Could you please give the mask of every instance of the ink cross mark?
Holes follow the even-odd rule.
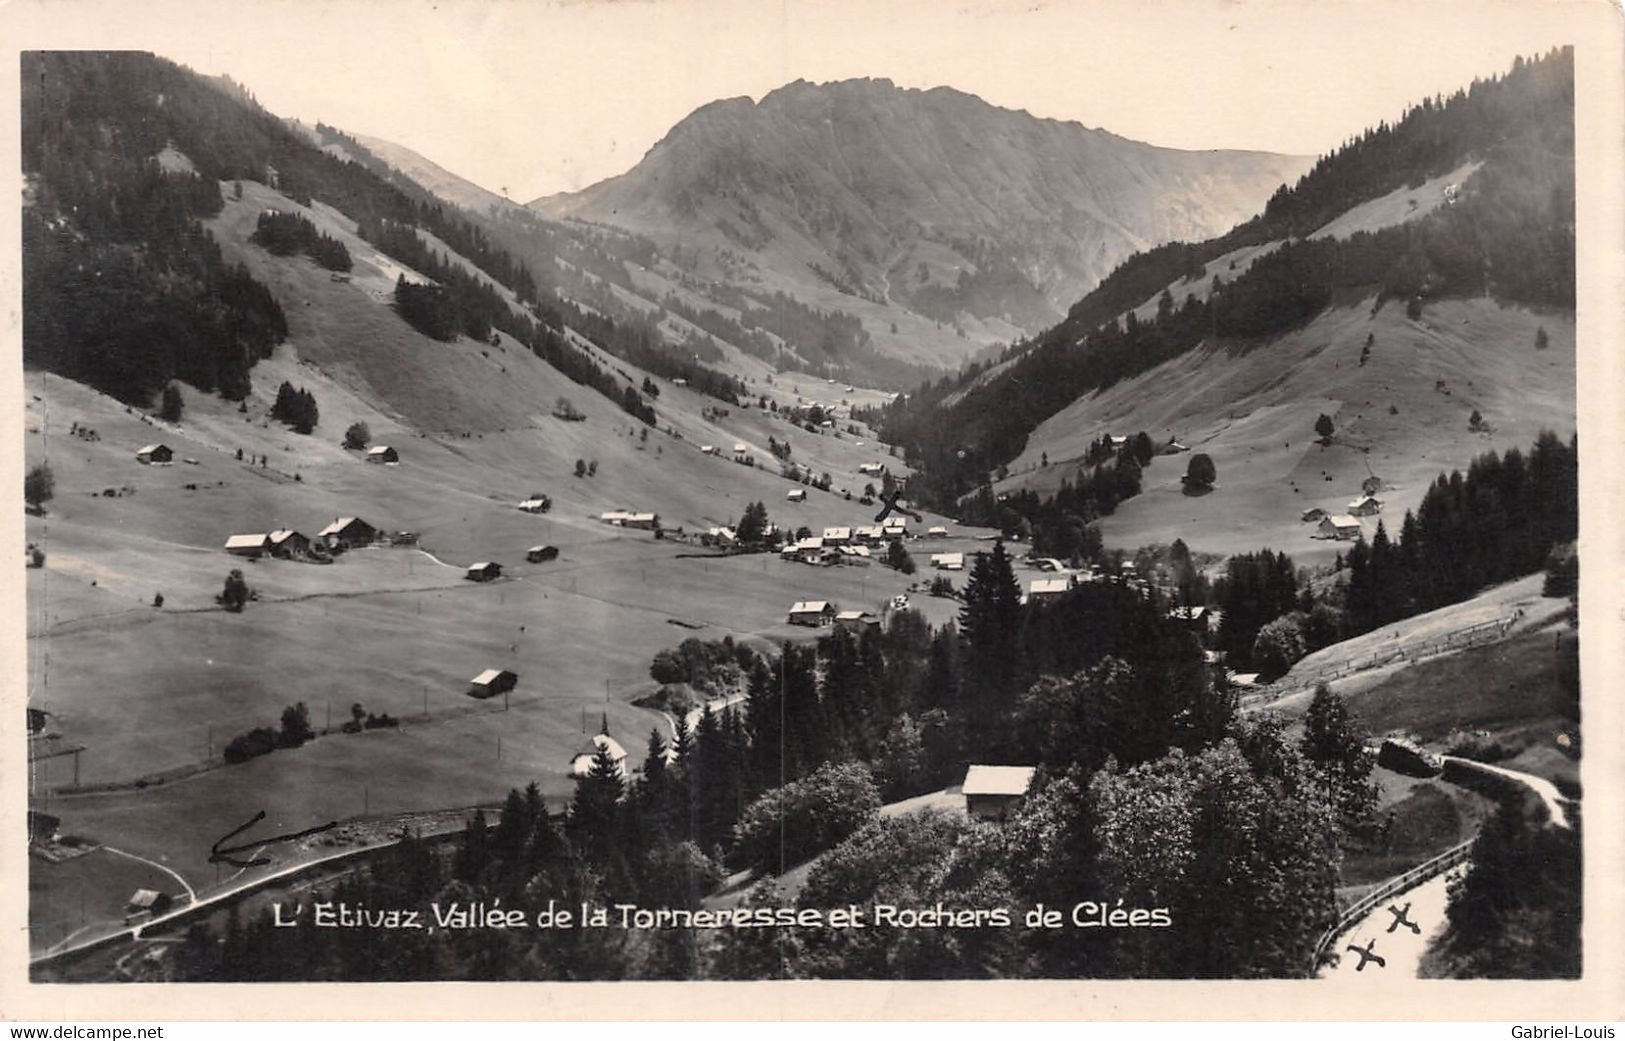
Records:
[[[1391,904],[1387,909],[1394,917],[1394,921],[1389,925],[1387,932],[1391,934],[1402,925],[1407,928],[1414,934],[1420,934],[1420,925],[1409,920],[1408,915],[1412,903],[1407,902],[1402,909]]]
[[[261,810],[248,821],[215,841],[211,847],[210,863],[226,863],[243,868],[271,863],[269,857],[258,857],[247,860],[240,860],[230,855],[256,847],[260,848],[278,842],[292,841],[309,835],[321,833],[336,827],[335,821],[296,832],[247,842],[234,846],[224,845],[265,818],[266,812]]]
[[[1373,953],[1375,939],[1371,939],[1364,948],[1348,945],[1347,950],[1359,954],[1361,959],[1356,971],[1363,971],[1368,961],[1374,961],[1378,967],[1385,967],[1385,959]]]

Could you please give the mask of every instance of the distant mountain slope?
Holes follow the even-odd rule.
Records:
[[[754,102],[744,97],[711,103],[680,122],[632,171],[579,192],[532,201],[537,212],[620,226],[648,236],[701,277],[751,280],[793,292],[823,285],[855,299],[891,304],[941,322],[998,318],[1029,332],[1044,327],[1128,254],[1171,239],[1206,238],[1254,214],[1272,191],[1309,167],[1307,158],[1238,151],[1187,152],[1155,147],[1096,130],[999,108],[955,89],[905,90],[885,80],[855,80],[819,85],[797,81]]]
[[[398,175],[360,145],[318,125],[314,133],[276,118],[230,81],[205,79],[174,63],[136,52],[33,52],[25,56],[23,100],[25,363],[78,379],[133,404],[144,405],[173,378],[240,400],[251,390],[249,370],[290,333],[282,299],[249,274],[249,265],[228,262],[206,224],[254,183],[264,183],[285,201],[251,216],[281,219],[295,235],[299,209],[323,202],[350,221],[367,248],[424,277],[383,288],[381,319],[445,342],[511,337],[569,380],[600,392],[647,425],[657,422],[646,388],[625,386],[582,342],[733,404],[743,385],[665,347],[659,337],[569,305],[535,278],[525,263],[494,243],[480,224]],[[342,244],[314,242],[319,230],[305,222],[315,248],[331,250],[319,263],[341,281],[353,263]],[[102,277],[87,281],[81,272],[94,268]]]
[[[1426,99],[1393,125],[1384,123],[1318,163],[1294,188],[1278,191],[1260,216],[1219,237],[1195,244],[1173,243],[1139,254],[1116,269],[1057,325],[998,361],[925,386],[889,411],[884,424],[888,438],[904,444],[926,473],[926,488],[944,504],[983,483],[1034,446],[1034,431],[1078,401],[1197,351],[1212,359],[1258,353],[1273,361],[1272,376],[1307,397],[1342,398],[1332,387],[1293,378],[1299,332],[1332,310],[1399,308],[1413,324],[1442,299],[1480,297],[1562,316],[1574,310],[1573,52],[1560,49],[1534,61],[1518,60],[1506,76],[1473,84],[1447,99]],[[1429,383],[1450,373],[1433,375],[1425,353],[1407,377]],[[1229,409],[1244,414],[1248,402],[1236,401]]]
[[[498,194],[480,186],[442,167],[413,150],[376,137],[354,134],[354,138],[370,152],[436,196],[461,207],[482,214],[490,211],[518,205]]]

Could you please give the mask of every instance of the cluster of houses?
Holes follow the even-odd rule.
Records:
[[[1346,506],[1347,512],[1343,514],[1331,514],[1318,507],[1304,511],[1300,519],[1305,522],[1318,522],[1313,537],[1328,540],[1351,541],[1362,539],[1365,533],[1360,518],[1379,515],[1384,502],[1371,493],[1366,492]]]
[[[311,559],[378,542],[384,533],[357,517],[342,517],[323,527],[314,540],[293,529],[279,529],[268,532],[233,534],[226,540],[225,549],[230,554],[249,558],[274,557],[285,559]]]
[[[855,634],[868,629],[878,629],[882,620],[871,612],[859,610],[838,611],[836,605],[828,601],[796,601],[789,610],[787,621],[791,624],[818,628],[829,627],[839,627]]]
[[[893,540],[908,538],[906,519],[889,517],[883,524],[851,527],[845,526],[825,527],[821,536],[811,536],[786,545],[781,551],[782,559],[817,565],[840,563],[865,564],[873,555],[873,550]]]

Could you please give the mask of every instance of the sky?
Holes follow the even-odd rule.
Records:
[[[99,0],[0,2],[26,29],[24,47],[145,48],[209,74],[229,73],[273,112],[397,142],[478,184],[521,201],[583,187],[630,169],[670,128],[694,109],[719,97],[760,96],[788,81],[883,77],[905,87],[952,86],[996,104],[1181,149],[1238,148],[1318,155],[1419,99],[1504,71],[1515,57],[1575,41],[1574,15],[1596,14],[1597,3],[1577,0],[1431,0],[1421,3],[1255,0],[1025,0],[288,0],[110,3]]]

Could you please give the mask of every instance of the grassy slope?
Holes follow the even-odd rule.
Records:
[[[1228,554],[1267,546],[1291,552],[1300,562],[1330,560],[1339,545],[1313,540],[1298,515],[1313,505],[1340,513],[1357,494],[1369,468],[1392,486],[1383,496],[1391,526],[1418,504],[1432,478],[1490,449],[1528,448],[1542,427],[1572,433],[1576,413],[1574,327],[1572,316],[1543,315],[1477,298],[1430,304],[1420,321],[1410,321],[1397,303],[1373,311],[1370,299],[1332,309],[1294,333],[1244,353],[1199,349],[1075,403],[1039,427],[999,491],[1029,486],[1047,492],[1077,471],[1072,463],[1100,433],[1145,430],[1156,440],[1177,437],[1194,451],[1210,453],[1218,469],[1218,487],[1206,497],[1185,497],[1180,484],[1188,456],[1161,457],[1145,473],[1145,491],[1101,523],[1108,544],[1132,546],[1183,537],[1192,548]],[[1312,426],[1322,411],[1332,416],[1337,432],[1332,446],[1318,445]],[[1466,422],[1476,407],[1493,430],[1474,434]],[[1532,349],[1536,329],[1545,326],[1553,344],[1546,352]],[[1358,361],[1368,334],[1374,337],[1371,358],[1363,367]]]
[[[597,524],[596,513],[623,505],[657,511],[668,525],[700,526],[736,520],[747,502],[762,498],[781,525],[866,524],[875,511],[814,490],[803,505],[786,505],[782,477],[698,452],[698,443],[764,445],[789,434],[798,458],[860,492],[857,463],[886,458],[871,439],[808,434],[750,408],[713,423],[699,414],[712,400],[666,384],[656,405],[664,431],[639,441],[640,426],[594,392],[571,383],[517,345],[437,344],[412,333],[386,303],[393,277],[330,211],[312,217],[345,240],[358,264],[353,281],[338,283],[306,259],[275,259],[242,242],[259,208],[289,201],[249,184],[214,225],[224,249],[273,289],[289,315],[290,342],[257,368],[248,411],[187,389],[183,422],[166,427],[76,383],[28,372],[27,459],[52,463],[58,491],[46,517],[29,519],[28,536],[47,548],[47,567],[28,573],[31,695],[56,715],[51,729],[90,749],[81,766],[85,783],[124,781],[196,763],[247,727],[274,724],[284,704],[306,700],[320,728],[331,702],[336,725],[353,701],[406,719],[400,731],[341,736],[156,788],[50,800],[71,829],[171,863],[195,881],[209,877],[207,845],[262,807],[268,828],[295,828],[369,809],[374,813],[486,802],[535,779],[555,801],[569,796],[565,766],[582,727],[607,711],[612,730],[637,754],[658,717],[629,705],[655,651],[690,637],[806,635],[783,624],[789,602],[810,597],[873,608],[911,583],[883,567],[818,569],[767,558],[677,559],[684,546]],[[451,566],[489,558],[506,564],[510,580],[478,587],[424,553],[405,549],[355,551],[328,567],[277,561],[243,563],[220,550],[226,534],[289,525],[310,534],[341,513],[422,534],[422,547]],[[314,435],[297,436],[265,415],[282,378],[311,389],[323,413]],[[489,664],[513,667],[522,678],[506,715],[465,698],[467,679]],[[371,467],[338,445],[343,429],[358,418],[403,453],[401,466]],[[211,609],[230,567],[241,566],[264,599],[237,616]],[[134,449],[156,439],[176,447],[174,467],[140,467]],[[554,511],[540,518],[516,511],[514,501],[535,490],[554,496]],[[566,424],[547,415],[557,395],[569,395],[590,418]],[[522,550],[541,541],[561,546],[558,562],[528,566]],[[37,781],[65,784],[71,762],[41,762]],[[953,614],[953,602],[916,598],[936,622]],[[580,480],[571,473],[576,457],[597,459],[598,476]],[[265,470],[236,461],[236,448],[271,459]],[[74,421],[100,432],[96,443],[68,435]],[[93,493],[125,485],[136,491],[111,499]],[[844,387],[819,385],[818,396],[845,395]]]

